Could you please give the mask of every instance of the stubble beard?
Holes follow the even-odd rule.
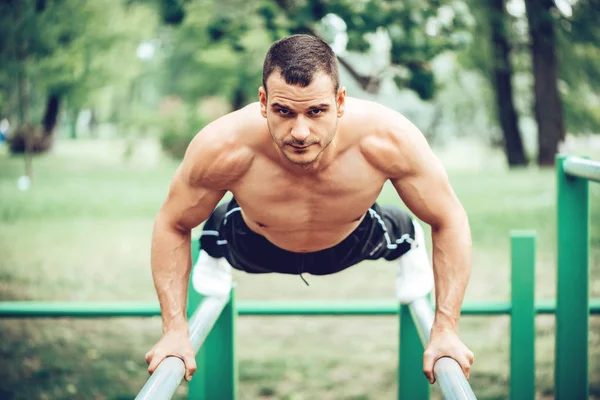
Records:
[[[270,127],[269,128],[269,132],[273,140],[276,144],[279,149],[286,159],[291,162],[291,163],[300,167],[308,167],[315,163],[319,159],[321,155],[329,146],[333,140],[333,138],[322,148],[320,150],[315,156],[315,157],[309,160],[300,160],[293,158],[284,150],[287,145],[285,143],[277,141],[271,132]],[[315,143],[319,145],[322,142]]]

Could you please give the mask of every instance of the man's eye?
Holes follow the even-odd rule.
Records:
[[[315,110],[311,110],[310,113],[312,115],[319,115],[323,113],[323,110],[319,109],[313,109]]]
[[[290,111],[286,109],[279,109],[278,112],[281,115],[286,115],[284,116],[290,115]]]

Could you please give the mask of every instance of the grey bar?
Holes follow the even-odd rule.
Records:
[[[180,358],[174,357],[168,357],[162,361],[136,397],[135,400],[170,400],[183,379],[185,372],[184,362]],[[197,353],[229,300],[229,296],[223,297],[205,297],[196,310],[189,321],[190,337],[195,354]]]
[[[597,182],[600,182],[600,162],[598,161],[590,160],[577,157],[568,157],[564,162],[564,170],[566,174],[573,176],[590,180]]]
[[[434,374],[443,396],[447,400],[477,400],[458,362],[448,357],[442,357],[434,364]],[[430,333],[434,318],[432,308],[427,298],[422,297],[409,304],[409,309],[412,317],[415,322],[420,338],[424,346],[428,344],[430,337]]]

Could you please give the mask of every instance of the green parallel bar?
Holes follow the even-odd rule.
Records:
[[[0,303],[0,318],[53,318],[64,317],[87,318],[130,317],[151,317],[160,316],[160,310],[157,302],[87,302],[81,303],[61,302],[7,301]],[[337,302],[333,301],[321,302],[303,301],[299,302],[265,301],[246,301],[238,303],[238,316],[285,316],[302,315],[325,316],[365,316],[398,315],[398,309],[390,310],[395,305],[396,301],[381,301],[382,307],[375,305],[371,302]],[[480,303],[464,303],[461,311],[461,315],[508,315],[511,311],[510,302],[482,302]],[[536,303],[536,314],[554,314],[556,306],[554,301],[543,300]],[[600,314],[600,299],[591,299],[590,304],[590,314],[595,315]]]
[[[157,302],[83,302],[79,303],[54,301],[8,301],[4,302],[0,302],[0,318],[46,318],[51,317],[94,318],[117,317],[151,317],[160,316],[160,309]]]
[[[557,279],[556,331],[555,399],[585,399],[589,398],[588,373],[589,286],[589,202],[588,181],[580,178],[567,177],[564,171],[565,156],[557,156],[556,161],[557,183],[557,250],[558,254]]]
[[[511,232],[511,239],[511,294],[513,306],[511,310],[510,373],[510,400],[531,400],[535,398],[535,317],[536,313],[534,304],[535,292],[535,232]]]
[[[204,381],[205,371],[205,346],[202,346],[196,355],[197,370],[192,379],[188,384],[188,399],[195,399],[206,400],[207,398],[204,392],[205,385]],[[189,319],[202,300],[203,296],[196,292],[192,287],[192,274],[191,271],[188,285],[187,302],[187,317]],[[192,238],[191,242],[192,270],[198,258],[200,249],[199,240]]]
[[[417,328],[413,319],[410,313],[409,306],[400,304],[398,312],[399,314],[399,326],[400,330],[399,341],[398,391],[398,400],[405,400],[420,399],[425,400],[429,399],[430,393],[429,387],[430,385],[423,373],[423,359],[424,347],[419,337]]]
[[[569,157],[564,160],[563,168],[566,174],[577,177],[590,180],[597,182],[600,182],[600,162],[578,157]]]
[[[379,300],[351,301],[269,301],[250,301],[240,302],[238,309],[239,315],[336,315],[394,315],[398,314],[398,306],[396,301]]]
[[[236,329],[235,322],[237,313],[235,302],[235,287],[232,287],[230,300],[218,319],[206,340],[204,346],[206,367],[204,371],[204,379],[206,399],[212,399],[235,400],[237,397],[237,389],[238,375],[236,353],[235,333]],[[190,395],[190,400],[195,398]]]

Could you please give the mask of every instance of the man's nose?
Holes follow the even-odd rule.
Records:
[[[291,135],[296,141],[301,142],[305,141],[309,136],[310,134],[310,130],[308,126],[303,120],[299,118],[296,122],[292,128],[291,133]]]

